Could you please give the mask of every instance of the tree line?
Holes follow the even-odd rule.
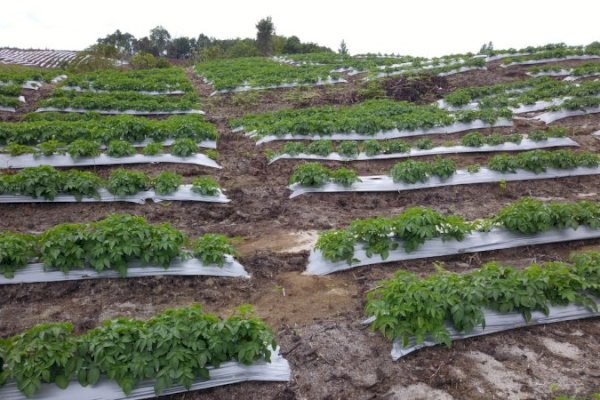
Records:
[[[311,42],[303,42],[296,36],[284,36],[275,34],[275,26],[270,16],[256,22],[256,38],[217,39],[201,33],[198,37],[172,37],[168,30],[162,26],[158,26],[150,30],[149,35],[139,38],[130,33],[118,30],[102,38],[97,39],[97,43],[89,47],[86,51],[100,53],[106,57],[123,59],[137,56],[138,59],[148,55],[173,59],[202,61],[223,58],[262,56],[319,52],[333,52],[330,48]]]

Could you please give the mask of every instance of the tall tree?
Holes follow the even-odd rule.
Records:
[[[191,39],[186,37],[179,37],[172,40],[168,46],[168,57],[173,58],[179,59],[190,58],[192,51],[192,44],[195,44],[195,39]]]
[[[271,54],[271,43],[272,37],[275,32],[275,27],[270,16],[266,17],[267,18],[262,19],[256,24],[257,34],[257,38],[256,40],[259,51],[265,56]]]
[[[284,45],[283,49],[283,53],[286,54],[296,54],[301,52],[302,50],[302,44],[300,40],[297,36],[290,36],[292,37],[288,37]]]
[[[338,53],[341,55],[348,55],[348,49],[345,40],[342,40],[340,44],[340,49],[339,47]]]
[[[166,51],[171,38],[170,34],[165,28],[161,26],[157,26],[151,30],[149,38],[153,46],[158,54],[156,55],[164,55]]]
[[[127,56],[131,56],[134,52],[134,46],[136,39],[132,34],[128,33],[123,33],[117,29],[114,33],[110,34],[103,38],[97,39],[97,44],[110,45],[116,47],[118,51],[122,54]]]

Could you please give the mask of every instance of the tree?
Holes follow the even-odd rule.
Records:
[[[271,51],[271,40],[273,35],[275,31],[275,27],[270,16],[260,20],[256,25],[257,31],[257,36],[256,38],[257,46],[262,55],[269,55]]]
[[[283,47],[283,53],[286,54],[296,54],[301,52],[302,50],[302,44],[300,40],[297,36],[292,36],[288,38],[287,39]]]
[[[171,38],[171,36],[165,28],[161,26],[157,26],[151,30],[149,38],[157,54],[154,55],[165,55],[167,48]]]
[[[479,54],[490,54],[492,53],[494,49],[492,41],[491,40],[488,44],[484,43],[481,47],[479,51]]]
[[[146,36],[139,39],[134,42],[134,49],[136,53],[139,52],[152,53],[150,54],[156,55],[156,50],[153,45],[149,38]]]
[[[253,39],[245,39],[241,40],[237,40],[231,47],[229,47],[225,53],[225,57],[230,58],[259,56],[260,54],[257,48],[256,43]]]
[[[342,40],[340,44],[340,48],[339,48],[338,52],[340,55],[344,55],[344,56],[348,55],[348,49],[345,40]]]
[[[197,39],[196,42],[196,50],[202,50],[209,47],[214,41],[214,40],[203,34],[200,34]]]
[[[97,44],[107,45],[111,45],[117,48],[118,52],[124,55],[129,56],[133,55],[134,51],[134,46],[136,39],[132,34],[128,33],[123,33],[118,29],[113,33],[108,35],[104,38],[97,39]]]
[[[192,52],[192,43],[196,44],[195,43],[195,39],[191,39],[186,37],[180,37],[172,40],[169,45],[167,54],[171,58],[182,59],[190,57]]]

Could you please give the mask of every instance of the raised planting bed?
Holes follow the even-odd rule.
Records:
[[[378,217],[362,220],[356,220],[347,228],[322,232],[310,256],[305,274],[322,275],[362,266],[396,261],[455,255],[542,244],[600,238],[600,204],[584,201],[573,203],[546,203],[525,197],[499,210],[495,217],[466,223],[460,215],[444,215],[429,208],[412,207],[391,218]]]
[[[409,272],[398,271],[392,279],[379,282],[376,288],[368,294],[366,310],[373,328],[394,341],[391,356],[396,360],[419,349],[440,344],[451,346],[452,341],[524,327],[600,316],[600,254],[595,252],[584,253],[574,253],[571,257],[573,263],[553,262],[532,265],[524,269],[518,269],[491,262],[474,271],[462,274],[441,271],[423,278]]]
[[[110,400],[143,399],[253,380],[289,382],[291,374],[287,361],[280,355],[272,332],[263,321],[253,315],[251,307],[240,307],[228,318],[222,319],[212,314],[204,313],[199,305],[192,305],[184,308],[168,309],[146,321],[123,318],[105,321],[98,327],[76,335],[70,322],[40,324],[22,333],[2,341],[0,352],[3,357],[3,376],[0,397],[6,400],[45,399]]]
[[[191,185],[182,185],[183,179],[180,175],[170,172],[163,172],[152,178],[141,172],[130,171],[123,169],[114,170],[106,181],[93,173],[71,170],[65,172],[58,170],[52,166],[43,166],[26,168],[14,174],[0,174],[0,203],[35,203],[42,202],[46,203],[81,202],[133,202],[143,204],[146,200],[150,199],[156,202],[163,201],[195,201],[225,203],[230,201],[223,193],[218,183],[210,177],[198,177],[194,178]]]
[[[169,68],[161,68],[137,70],[107,70],[71,75],[64,82],[62,89],[67,90],[84,91],[103,93],[117,91],[132,91],[145,94],[158,95],[162,94],[173,95],[188,93],[193,92],[193,87],[183,68],[174,67]]]
[[[432,141],[428,139],[422,139],[414,145],[402,140],[396,140],[384,142],[374,140],[362,142],[344,141],[335,145],[329,140],[314,141],[308,146],[298,142],[289,142],[278,151],[267,151],[267,157],[270,163],[285,159],[329,160],[336,161],[354,161],[405,158],[433,155],[470,153],[505,152],[522,151],[558,147],[566,147],[579,146],[576,142],[569,138],[564,137],[566,130],[559,128],[552,128],[547,131],[536,131],[528,135],[515,134],[507,135],[496,134],[488,136],[484,136],[477,132],[470,133],[464,136],[461,141],[447,142],[440,146],[434,146]]]
[[[600,175],[600,157],[594,153],[584,152],[576,153],[570,150],[549,151],[535,150],[514,155],[498,155],[491,158],[485,169],[478,165],[469,166],[467,170],[457,170],[453,160],[439,158],[432,162],[422,162],[410,160],[397,163],[390,171],[388,176],[359,176],[354,170],[345,168],[330,169],[317,163],[308,163],[297,166],[290,180],[291,198],[307,193],[354,192],[377,192],[415,190],[436,187],[497,182],[519,181],[593,175]]]
[[[434,134],[452,133],[475,129],[512,126],[511,112],[506,109],[464,110],[453,112],[441,109],[436,106],[424,106],[406,102],[399,102],[391,100],[370,100],[356,105],[341,107],[324,106],[293,110],[287,110],[256,115],[249,115],[231,122],[232,127],[245,131],[247,135],[257,140],[258,144],[276,140],[317,140],[322,139],[345,140],[392,139],[411,136]]]
[[[82,224],[60,224],[37,235],[6,232],[0,233],[2,249],[0,271],[0,284],[8,284],[125,277],[133,277],[163,275],[203,275],[249,277],[243,267],[233,258],[237,252],[224,235],[206,234],[191,241],[186,234],[167,224],[148,224],[143,217],[121,214],[114,214],[97,222]]]

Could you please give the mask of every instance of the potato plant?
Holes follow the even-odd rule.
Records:
[[[442,270],[423,278],[406,271],[398,271],[393,278],[379,282],[376,287],[367,297],[366,314],[376,317],[371,327],[391,339],[400,338],[405,347],[409,345],[409,340],[414,339],[417,345],[428,339],[451,346],[449,326],[460,332],[468,333],[478,326],[485,327],[484,311],[493,310],[502,313],[521,313],[525,321],[529,321],[534,311],[542,311],[548,315],[550,305],[580,304],[597,311],[596,301],[591,295],[600,296],[600,254],[596,252],[584,253],[575,253],[571,258],[571,263],[555,262],[546,262],[542,264],[533,264],[524,269],[520,269],[502,265],[496,262],[489,262],[472,272],[458,274]]]
[[[274,334],[263,321],[254,316],[250,306],[239,307],[229,317],[222,319],[212,314],[204,313],[199,305],[191,305],[184,308],[168,309],[146,321],[123,318],[104,321],[100,326],[76,335],[71,323],[43,323],[0,342],[0,354],[4,365],[0,373],[0,386],[10,379],[14,379],[19,390],[27,397],[31,397],[39,391],[43,383],[52,383],[63,389],[76,379],[81,386],[94,386],[102,376],[116,382],[127,396],[144,380],[153,380],[156,397],[169,388],[178,384],[189,390],[195,380],[210,379],[210,369],[228,361],[236,361],[247,366],[262,358],[268,362],[275,345]]]

